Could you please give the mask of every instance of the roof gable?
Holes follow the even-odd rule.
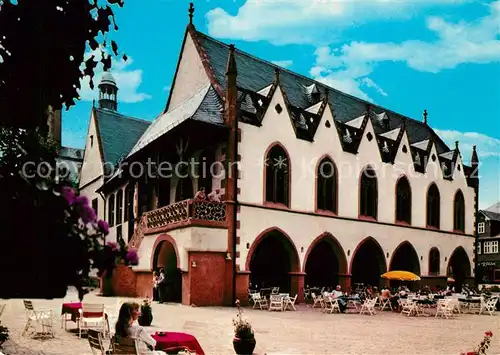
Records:
[[[127,155],[140,137],[151,123],[151,122],[130,117],[125,116],[114,111],[106,109],[98,108],[95,110],[96,124],[98,128],[98,132],[103,154],[103,159],[106,166],[110,165],[115,166]]]
[[[367,102],[324,85],[311,79],[279,67],[280,73],[280,85],[289,104],[295,108],[292,112],[296,111],[297,121],[300,122],[300,110],[305,110],[316,104],[326,96],[334,112],[335,121],[344,122],[351,121],[363,115],[366,110]],[[439,154],[450,150],[428,125],[422,122],[411,119],[377,106],[372,106],[373,113],[370,117],[375,134],[379,134],[387,132],[401,126],[405,120],[410,144],[424,140],[434,138],[437,152]],[[278,67],[271,63],[260,59],[239,50],[235,50],[235,58],[238,70],[237,84],[239,88],[256,92],[268,87],[275,78],[275,72]],[[227,60],[229,53],[229,46],[202,33],[194,32],[203,54],[207,59],[213,72],[214,77],[221,87],[226,87],[226,79],[225,75]]]

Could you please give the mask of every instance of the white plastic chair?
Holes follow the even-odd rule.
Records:
[[[37,325],[41,326],[41,330],[43,335],[48,335],[54,338],[53,323],[53,315],[52,310],[46,310],[48,309],[40,310],[35,310],[32,301],[23,300],[23,302],[25,307],[27,322],[22,334],[23,337],[27,331],[32,328],[35,333],[37,330]]]
[[[494,313],[496,310],[496,306],[498,299],[497,297],[492,297],[487,301],[481,300],[481,304],[479,314],[481,314],[484,312],[488,312],[490,316],[491,315],[494,315]]]
[[[450,300],[445,300],[438,300],[437,304],[436,313],[435,318],[436,316],[436,318],[440,316],[447,319],[453,316],[453,305],[451,301]]]
[[[338,299],[334,298],[331,296],[326,296],[325,298],[324,296],[325,308],[325,312],[333,313],[336,312],[340,313],[340,307],[338,301]]]
[[[254,305],[253,308],[255,308],[258,306],[261,310],[264,309],[268,308],[267,298],[261,296],[260,293],[255,293],[257,294],[253,294]]]
[[[279,294],[279,287],[273,287],[271,293],[272,295],[276,295]]]
[[[366,313],[370,315],[375,315],[376,313],[375,309],[375,305],[378,299],[378,298],[369,299],[367,298],[362,305],[359,314],[363,314]]]
[[[297,294],[292,298],[289,297],[285,299],[285,305],[284,310],[288,310],[286,309],[290,308],[296,312],[295,303],[297,299],[298,295]]]
[[[81,339],[82,330],[95,329],[101,331],[104,335],[109,334],[109,326],[106,314],[104,311],[104,304],[92,304],[82,303],[82,307],[79,311],[80,315],[78,322],[79,336]]]
[[[278,295],[272,295],[270,296],[269,307],[269,311],[283,311],[284,307],[283,297],[282,297]]]
[[[320,308],[324,308],[324,301],[322,297],[323,296],[316,296],[315,292],[311,293],[311,296],[313,300],[313,304],[312,308],[316,308],[314,307],[319,304]]]
[[[382,311],[388,308],[392,311],[393,310],[392,305],[389,298],[382,298],[382,296],[380,296],[380,310]]]
[[[87,330],[88,340],[93,355],[106,355],[106,351],[103,344],[103,335],[101,332],[91,329]]]

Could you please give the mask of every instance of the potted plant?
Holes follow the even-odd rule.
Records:
[[[153,318],[151,305],[151,301],[149,299],[145,299],[142,304],[141,307],[141,314],[138,320],[139,324],[142,326],[150,326],[152,322]]]
[[[9,339],[9,332],[8,328],[3,326],[0,323],[0,347],[1,347],[3,343]]]
[[[251,324],[246,320],[242,316],[242,311],[239,300],[237,300],[236,305],[238,310],[238,314],[234,320],[233,318],[233,324],[235,328],[235,336],[233,340],[233,346],[236,354],[241,355],[248,355],[253,354],[256,344],[256,342]]]

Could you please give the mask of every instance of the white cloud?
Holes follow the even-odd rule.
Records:
[[[142,70],[128,68],[133,64],[133,60],[130,56],[126,62],[121,58],[117,61],[114,57],[112,60],[112,66],[110,71],[114,77],[117,83],[119,89],[118,94],[118,98],[119,102],[128,103],[134,103],[143,101],[152,97],[148,94],[139,92],[139,88],[142,82]],[[91,90],[89,84],[90,79],[88,77],[84,77],[81,81],[81,88],[79,92],[81,99],[85,101],[91,101],[98,98],[98,91],[97,87],[103,75],[102,65],[100,63],[96,69],[96,73],[93,80],[94,84],[94,90]],[[99,59],[101,55],[97,52],[90,52],[86,54],[86,58],[93,54]]]
[[[275,60],[277,61],[272,61],[272,63],[278,66],[285,68],[287,68],[293,65],[293,61],[291,60]]]
[[[403,19],[411,17],[419,8],[438,5],[445,5],[461,3],[465,0],[436,0],[418,1],[396,0],[273,0],[247,0],[238,10],[234,17],[221,8],[215,8],[207,13],[208,31],[212,36],[230,39],[238,39],[250,41],[265,40],[276,44],[299,43],[331,43],[332,37],[338,36],[343,29],[368,22],[382,19],[386,20],[392,18]]]
[[[409,40],[399,43],[390,42],[380,43],[354,42],[332,49],[327,46],[321,46],[316,51],[316,63],[310,72],[312,76],[321,81],[342,81],[341,85],[351,87],[349,93],[366,99],[367,94],[358,95],[363,88],[371,88],[383,96],[387,96],[386,92],[369,77],[377,64],[383,62],[404,62],[411,68],[420,71],[435,73],[445,69],[451,69],[463,63],[480,63],[500,62],[500,41],[497,37],[500,33],[500,1],[488,4],[490,11],[489,15],[473,22],[464,22],[452,23],[438,17],[431,17],[427,19],[427,28],[436,35],[437,39],[432,42],[424,42],[420,40]],[[344,79],[345,73],[350,73],[348,77]]]
[[[472,146],[476,145],[477,153],[479,158],[500,157],[500,139],[494,138],[481,133],[473,132],[463,132],[452,130],[443,130],[435,129],[436,133],[450,146],[454,146],[454,141],[459,141],[459,148],[462,154],[463,159],[468,160],[472,153]]]

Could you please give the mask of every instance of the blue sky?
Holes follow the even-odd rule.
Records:
[[[468,165],[473,144],[477,144],[481,165],[480,207],[485,208],[500,200],[500,1],[481,2],[462,0],[426,0],[409,2],[401,0],[283,0],[221,1],[195,1],[194,25],[200,30],[252,54],[323,82],[341,90],[416,119],[421,119],[423,108],[429,111],[428,121],[451,147],[459,139],[464,162]],[[187,21],[188,1],[170,0],[152,0],[146,1],[126,0],[124,8],[116,10],[119,32],[110,34],[129,58],[128,62],[115,61],[112,71],[119,85],[119,112],[135,117],[152,120],[165,108]],[[83,148],[93,99],[97,94],[91,91],[84,81],[78,104],[63,114],[63,145]]]

